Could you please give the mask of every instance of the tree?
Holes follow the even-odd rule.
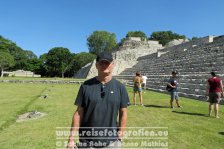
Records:
[[[26,55],[25,51],[20,48],[16,47],[10,47],[10,54],[14,57],[15,61],[15,65],[13,66],[13,70],[17,70],[20,69],[25,70],[27,63],[28,57]]]
[[[13,55],[12,57],[9,53],[5,52],[0,52],[0,63],[1,73],[1,77],[3,77],[3,74],[4,70],[8,68],[13,66],[14,62],[14,60]]]
[[[127,38],[122,38],[118,44],[119,44],[123,43],[126,39]]]
[[[150,38],[148,39],[152,40],[156,40],[160,42],[159,43],[163,45],[163,46],[174,39],[184,39],[186,38],[185,35],[180,35],[176,33],[174,33],[171,31],[157,31],[159,32],[154,32],[152,33]]]
[[[36,59],[37,57],[33,52],[29,50],[25,50],[24,53],[28,59]]]
[[[24,52],[24,56],[26,57],[24,63],[24,65],[23,69],[34,72],[37,72],[40,68],[41,62],[38,58],[37,60],[37,56],[31,51],[25,50],[26,51],[22,51]]]
[[[112,51],[113,48],[117,45],[116,36],[114,33],[110,33],[106,31],[94,31],[87,39],[87,44],[89,48],[89,52],[92,53],[97,54],[104,51],[110,51],[108,52]]]
[[[76,72],[84,66],[89,63],[93,61],[96,57],[96,55],[91,53],[82,52],[80,53],[79,53],[75,55],[74,54],[73,61],[74,71]]]
[[[46,56],[46,63],[45,63],[47,70],[48,74],[50,74],[50,76],[57,76],[61,75],[62,78],[64,78],[64,75],[67,70],[71,67],[72,61],[72,55],[68,49],[67,48],[59,47],[55,47],[50,50]]]
[[[40,56],[38,60],[40,61],[40,68],[36,70],[35,69],[35,73],[40,74],[42,76],[49,76],[47,70],[46,61],[47,53],[45,53],[41,55]]]
[[[198,37],[192,37],[191,41],[192,40],[196,40],[200,38]]]
[[[28,59],[27,64],[25,69],[36,73],[39,73],[41,66],[41,60],[36,58],[31,58],[33,59]]]
[[[81,69],[82,67],[91,62],[96,58],[96,55],[91,53],[81,52],[82,53],[74,54],[73,52],[72,56],[73,54],[73,60],[71,68],[66,72],[66,75],[70,77],[73,77],[74,76],[74,72],[75,73]]]
[[[25,50],[24,50],[18,46],[13,42],[0,36],[0,51],[7,52],[11,54],[14,58],[15,62],[15,64],[12,69],[12,70],[21,69],[25,69],[25,68],[27,64],[28,56],[27,58],[26,54]]]
[[[15,70],[20,69],[33,71],[37,69],[39,64],[37,57],[33,52],[28,50],[24,50],[18,46],[13,42],[9,40],[4,38],[5,37],[0,36],[0,52],[6,52],[10,53],[13,57],[15,61],[15,65],[10,69]]]
[[[126,37],[140,37],[142,41],[143,40],[148,38],[147,37],[145,33],[141,31],[131,31],[127,33]]]

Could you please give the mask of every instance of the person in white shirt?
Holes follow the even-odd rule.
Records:
[[[148,79],[146,75],[143,75],[142,78],[142,87],[145,91],[146,89],[146,83],[147,79]]]

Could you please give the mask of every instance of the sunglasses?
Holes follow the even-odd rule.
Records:
[[[103,84],[101,87],[101,94],[100,92],[101,98],[103,98],[105,97],[105,86]]]

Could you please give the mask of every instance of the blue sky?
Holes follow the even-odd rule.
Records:
[[[185,35],[191,39],[193,36],[202,37],[209,35],[224,35],[224,0],[187,0],[183,1],[179,0],[0,0],[0,35],[15,42],[17,45],[26,50],[31,50],[38,56],[48,52],[51,48],[60,46],[67,48],[73,53],[88,52],[87,41],[86,42],[87,37],[91,35],[93,31],[100,30],[104,30],[116,34],[117,41],[126,36],[127,32],[139,30],[150,36],[153,31],[165,31],[170,30],[176,33]]]

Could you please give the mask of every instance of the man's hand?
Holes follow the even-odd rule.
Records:
[[[118,131],[118,139],[123,140],[124,135],[122,131]]]
[[[70,135],[68,140],[67,149],[73,149],[78,147],[75,145],[74,138],[75,136],[72,134],[75,132],[79,129],[80,124],[82,120],[83,114],[83,108],[79,106],[78,107],[74,114],[72,119],[72,123],[70,131]]]
[[[74,140],[69,140],[67,146],[67,148],[65,149],[72,149],[77,148],[75,144]]]

